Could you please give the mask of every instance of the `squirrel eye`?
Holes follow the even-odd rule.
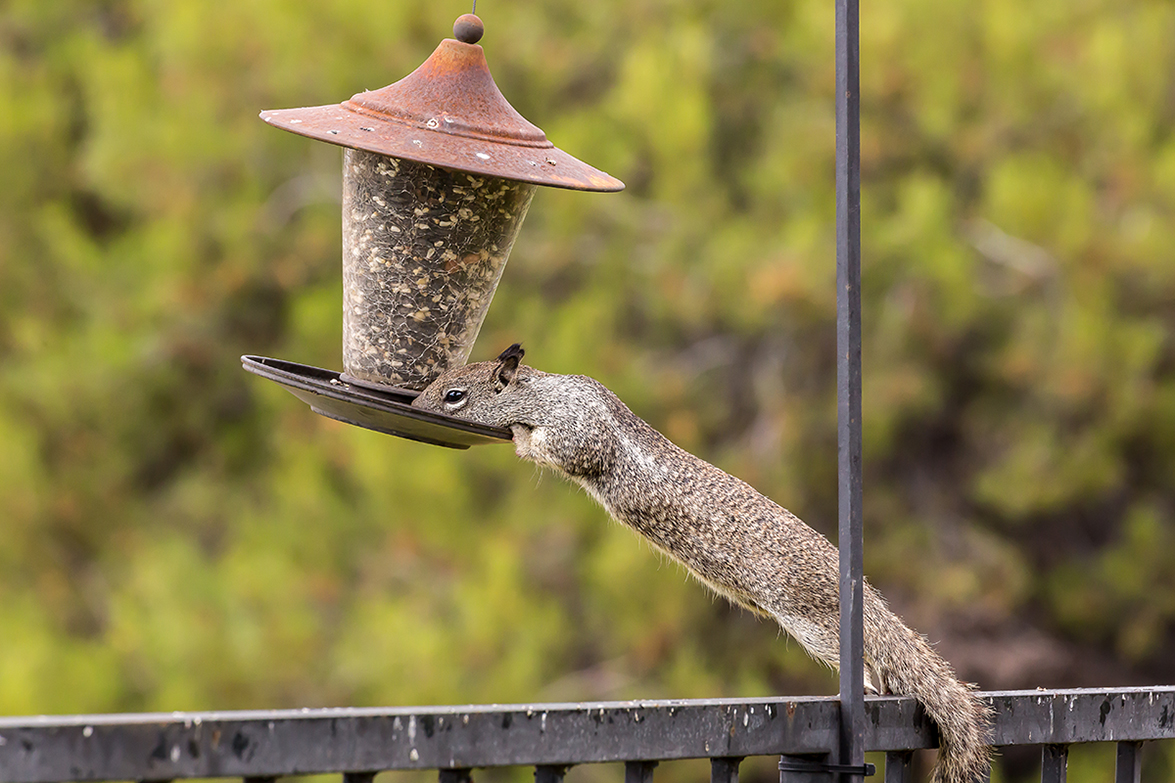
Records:
[[[443,400],[447,404],[455,404],[463,400],[466,395],[466,391],[462,389],[451,389],[445,393]]]

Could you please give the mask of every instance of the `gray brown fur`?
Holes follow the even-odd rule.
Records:
[[[773,618],[815,658],[836,669],[839,653],[838,553],[828,540],[789,512],[742,481],[677,447],[630,411],[611,391],[590,377],[549,374],[521,364],[522,350],[515,344],[494,361],[478,363],[448,371],[427,387],[412,405],[463,419],[511,429],[518,456],[552,468],[586,489],[615,519],[629,526],[686,567],[698,579],[732,601],[756,613]],[[880,693],[913,694],[940,729],[941,753],[933,779],[947,783],[972,783],[988,770],[991,755],[986,743],[988,709],[925,640],[893,614],[875,589],[867,584],[864,596],[865,667]]]

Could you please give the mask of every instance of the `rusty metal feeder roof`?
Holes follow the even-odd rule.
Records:
[[[476,44],[483,30],[481,20],[469,13],[458,19],[453,31],[460,40],[444,39],[430,57],[410,75],[387,87],[354,95],[350,100],[335,105],[263,111],[260,116],[267,123],[294,133],[330,143],[456,170],[565,189],[612,192],[625,188],[621,181],[588,165],[555,147],[541,129],[524,119],[506,100],[491,77],[482,47]]]

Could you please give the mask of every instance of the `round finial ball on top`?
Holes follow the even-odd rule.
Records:
[[[454,36],[458,41],[469,44],[476,44],[482,37],[484,33],[484,25],[481,19],[477,16],[471,13],[458,17],[454,24],[453,30]]]

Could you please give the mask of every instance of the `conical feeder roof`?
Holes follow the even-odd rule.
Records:
[[[416,71],[390,86],[357,94],[342,104],[261,112],[261,118],[271,125],[345,148],[343,171],[343,373],[262,357],[241,357],[246,370],[279,383],[319,414],[380,432],[453,448],[511,440],[511,432],[412,409],[410,401],[445,368],[465,363],[536,186],[606,192],[623,190],[623,183],[556,148],[541,131],[512,108],[493,82],[479,41],[483,30],[481,20],[469,13],[457,20],[454,39],[445,39]]]
[[[481,38],[481,21],[472,15],[464,15],[455,26],[455,33],[464,40],[444,39],[429,58],[410,75],[382,89],[359,93],[343,103],[323,106],[263,111],[260,116],[267,123],[300,135],[343,146],[460,171],[566,189],[607,192],[623,190],[624,183],[553,146],[542,130],[522,117],[501,94],[490,73],[482,47],[474,43]]]

